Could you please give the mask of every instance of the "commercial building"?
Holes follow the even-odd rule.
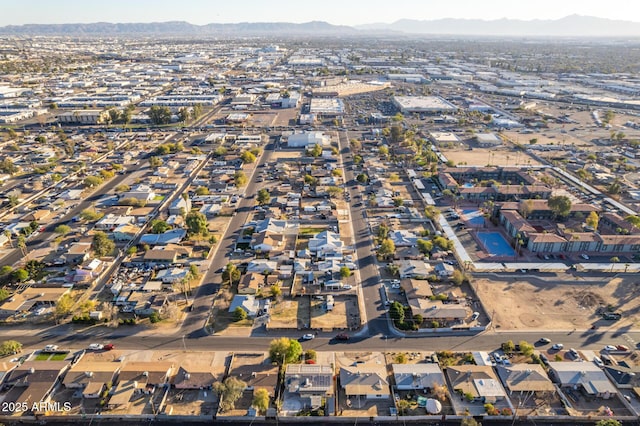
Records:
[[[458,108],[456,106],[442,98],[437,96],[394,96],[393,101],[395,105],[399,108],[402,113],[427,113],[431,114],[450,113],[456,112]]]

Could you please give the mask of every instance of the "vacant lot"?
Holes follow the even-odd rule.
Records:
[[[456,164],[465,164],[479,166],[485,166],[489,164],[493,165],[510,166],[518,166],[537,165],[540,163],[524,152],[511,150],[507,147],[495,148],[478,148],[474,147],[473,150],[459,149],[442,149],[442,152],[448,160],[452,160]]]
[[[496,328],[509,329],[545,329],[562,330],[587,329],[594,325],[599,328],[619,327],[634,327],[640,318],[640,279],[630,276],[622,278],[603,278],[597,281],[587,281],[577,277],[559,274],[551,277],[514,279],[510,278],[500,279],[481,279],[473,281],[479,297],[484,303],[489,315],[494,315],[493,323]],[[615,310],[623,314],[623,319],[615,322],[602,320],[596,313],[597,307],[612,305]]]
[[[268,328],[273,329],[299,329],[309,327],[310,319],[310,301],[308,297],[301,297],[290,300],[284,300],[277,302],[272,306]]]
[[[325,329],[331,330],[336,329],[343,329],[347,328],[347,300],[335,300],[333,311],[326,311],[326,302],[314,299],[311,305],[311,328],[320,330]]]

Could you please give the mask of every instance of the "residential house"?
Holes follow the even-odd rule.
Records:
[[[485,403],[494,403],[502,400],[506,398],[506,393],[494,371],[491,366],[463,365],[459,366],[448,366],[445,371],[449,382],[454,391],[471,395],[476,400]]]
[[[90,258],[91,248],[91,243],[87,242],[76,242],[71,245],[62,256],[67,264],[73,265],[81,263],[85,261]]]
[[[5,300],[0,307],[0,316],[7,316],[19,313],[25,313],[36,307],[42,306],[45,307],[54,306],[62,296],[70,291],[70,288],[60,287],[29,287],[20,293],[14,293],[11,298]]]
[[[30,412],[34,404],[44,403],[49,402],[54,389],[59,382],[60,377],[67,371],[69,364],[67,361],[26,361],[6,374],[3,383],[2,388],[8,391],[3,396],[3,407],[0,413],[4,415],[21,415],[25,413],[8,409],[13,406],[23,406],[24,403],[28,408],[24,411]]]
[[[106,389],[108,385],[113,385],[115,382],[116,375],[120,368],[121,364],[112,362],[100,361],[86,361],[82,360],[71,367],[64,377],[63,384],[67,389],[75,389],[81,391],[83,398],[92,399],[99,398],[102,392]]]
[[[178,254],[177,250],[154,249],[150,249],[145,252],[143,259],[146,262],[157,263],[161,263],[172,264],[177,262]]]
[[[177,389],[212,389],[213,385],[221,379],[220,375],[216,373],[215,368],[208,364],[203,364],[195,362],[197,363],[192,363],[187,367],[182,366],[178,367],[177,371],[172,380],[172,385]]]
[[[248,317],[255,317],[259,310],[259,302],[254,295],[250,294],[239,294],[234,296],[231,303],[229,308],[229,312],[234,312],[236,308],[240,307],[246,312]]]
[[[245,391],[252,395],[257,389],[265,389],[271,397],[275,397],[275,393],[279,380],[278,376],[279,370],[278,365],[274,363],[263,353],[240,353],[232,355],[228,376],[236,378],[246,383]]]
[[[190,212],[192,207],[191,201],[187,196],[186,200],[184,197],[178,197],[173,200],[169,208],[169,214],[174,215],[185,215]]]
[[[405,259],[398,262],[399,271],[399,275],[401,279],[410,278],[425,278],[431,273],[432,269],[431,265],[423,260],[419,260]]]
[[[437,276],[442,279],[452,277],[455,270],[453,266],[443,262],[439,262],[441,263],[436,264],[434,268],[434,270]]]
[[[141,228],[135,225],[127,223],[128,224],[122,224],[113,229],[112,234],[115,241],[130,241],[134,239],[136,235],[140,232]]]
[[[247,270],[246,268],[246,273],[262,273],[264,272],[271,273],[277,270],[278,265],[277,262],[264,259],[254,259],[248,263]]]
[[[462,323],[469,313],[469,309],[466,304],[456,303],[445,303],[440,300],[431,300],[427,298],[414,298],[407,301],[414,316],[418,314],[422,316],[423,320],[428,323],[435,321],[444,326]]]
[[[396,230],[390,232],[388,236],[394,243],[396,247],[407,247],[416,246],[419,238],[417,235],[410,231],[404,230]]]
[[[137,393],[152,395],[156,389],[168,383],[174,368],[173,363],[160,361],[154,362],[127,362],[121,368],[118,377],[118,383],[112,391],[110,398],[105,407],[111,410],[127,410],[135,398]]]
[[[284,246],[284,235],[272,233],[268,231],[264,231],[260,233],[253,233],[252,239],[250,243],[250,247],[257,252],[262,252],[267,253],[275,250],[280,249]]]
[[[138,200],[147,202],[151,201],[155,198],[156,194],[151,187],[145,184],[138,184],[129,190],[121,194],[121,199],[125,199],[132,198]]]
[[[95,227],[96,229],[106,231],[111,231],[115,229],[119,226],[133,223],[136,219],[132,216],[108,215],[106,215],[96,222]]]
[[[296,407],[295,412],[290,414],[294,414],[299,411],[299,407],[303,409],[315,409],[320,408],[323,404],[323,399],[333,396],[333,369],[330,365],[310,364],[288,364],[285,371],[284,382],[285,389],[283,406],[286,408],[291,405]],[[288,405],[288,401],[295,401],[296,403]]]
[[[320,258],[337,253],[341,254],[343,247],[343,243],[340,239],[340,235],[331,231],[325,230],[308,240],[308,248],[310,252]]]
[[[437,363],[418,364],[392,364],[393,373],[397,389],[402,391],[411,390],[425,390],[429,392],[436,386],[445,386],[446,382],[442,371]]]
[[[178,244],[185,238],[187,233],[186,230],[175,228],[161,234],[146,234],[142,235],[140,240],[140,244],[157,245]]]
[[[238,284],[238,294],[250,294],[255,295],[260,287],[264,284],[264,275],[256,273],[248,273],[242,276]]]
[[[163,269],[159,271],[156,275],[155,279],[167,284],[179,282],[188,276],[190,270],[181,268],[171,268],[167,269]]]
[[[386,366],[382,365],[360,364],[352,366],[341,367],[339,374],[340,385],[346,394],[347,398],[362,397],[366,399],[388,399],[392,396],[387,378]]]
[[[631,366],[631,367],[620,365],[607,365],[603,370],[607,376],[618,389],[632,389],[637,397],[640,397],[640,367],[636,366]]]
[[[405,279],[401,280],[401,284],[402,288],[405,292],[407,299],[420,298],[424,299],[433,296],[433,293],[430,285],[427,280]]]
[[[589,397],[595,397],[604,399],[608,399],[616,395],[617,391],[616,387],[611,383],[604,372],[596,365],[590,362],[550,362],[549,367],[552,380],[562,388],[577,389],[585,395]]]
[[[538,364],[514,364],[506,366],[500,365],[496,367],[497,372],[505,388],[511,395],[515,393],[537,393],[542,394],[546,392],[550,392],[555,393],[556,388],[549,378],[546,372],[542,366]]]

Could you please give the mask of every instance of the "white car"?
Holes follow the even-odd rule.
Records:
[[[585,260],[589,260],[591,258],[588,255],[583,253],[584,254],[579,255]]]
[[[93,343],[88,346],[88,348],[89,350],[96,351],[102,350],[104,347],[104,345],[96,343]]]
[[[352,289],[352,286],[347,284],[348,285],[344,285],[343,288],[343,289],[348,290]]]
[[[593,358],[593,362],[599,367],[602,368],[604,367],[604,363],[603,362],[600,358],[596,356],[596,357]]]
[[[400,285],[399,283],[395,283],[391,285],[391,288],[394,289],[400,289]]]
[[[400,280],[396,279],[392,279],[391,281],[390,279],[390,283],[393,285],[397,284],[398,285],[400,284]]]
[[[56,345],[47,345],[44,347],[44,351],[47,352],[54,352],[58,350],[58,346]]]
[[[560,343],[558,343],[554,344],[551,348],[551,349],[556,350],[562,350],[564,346]]]
[[[305,334],[302,336],[302,340],[311,340],[315,338],[315,335],[313,334]]]
[[[616,351],[617,349],[617,347],[613,345],[607,345],[602,349],[605,351]]]

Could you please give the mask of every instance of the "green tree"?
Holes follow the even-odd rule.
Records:
[[[598,228],[599,222],[599,216],[597,212],[593,211],[588,215],[588,216],[585,222],[587,226],[595,230],[599,229]]]
[[[399,143],[403,141],[404,139],[404,130],[401,126],[397,125],[393,125],[390,130],[390,136],[391,142],[395,143]]]
[[[263,188],[258,191],[256,201],[261,205],[266,205],[270,203],[271,197],[268,190]]]
[[[193,107],[192,111],[192,115],[193,119],[197,119],[198,118],[202,115],[203,111],[203,109],[202,104],[198,103],[196,103]]]
[[[399,197],[395,197],[394,199],[393,197],[394,206],[397,207],[403,206],[404,202],[404,200],[403,199]]]
[[[191,117],[191,113],[188,108],[184,107],[182,107],[178,112],[178,117],[179,121],[184,123],[184,122],[188,121]]]
[[[389,154],[389,149],[388,147],[383,145],[378,150],[379,155],[383,157],[387,157]]]
[[[171,225],[169,225],[166,221],[157,219],[151,221],[151,232],[154,234],[161,234],[171,229]]]
[[[250,164],[255,162],[256,160],[256,156],[252,153],[249,151],[243,151],[240,157],[244,163]]]
[[[343,279],[345,279],[351,276],[351,272],[349,268],[346,266],[342,266],[339,271],[340,277]]]
[[[115,247],[115,243],[109,239],[107,233],[99,231],[94,234],[92,242],[92,248],[96,255],[96,256],[100,257],[110,255],[114,251]]]
[[[344,191],[344,189],[340,187],[334,186],[330,186],[327,188],[327,192],[331,198],[333,198],[337,197],[343,193]]]
[[[163,161],[160,157],[156,156],[152,156],[150,157],[149,158],[149,164],[151,168],[156,169],[161,166],[162,166],[163,162]]]
[[[417,247],[420,252],[424,254],[430,254],[433,249],[433,244],[431,241],[422,239],[418,239],[417,242]]]
[[[239,306],[233,311],[233,320],[236,322],[247,319],[247,312]]]
[[[89,176],[84,179],[83,184],[84,186],[89,188],[98,186],[103,183],[103,179],[99,176]]]
[[[1,173],[13,175],[13,174],[17,173],[18,169],[18,167],[14,165],[13,161],[8,157],[7,157],[0,161],[0,171]]]
[[[272,297],[277,298],[282,294],[282,291],[280,286],[275,284],[270,287],[270,292]]]
[[[55,312],[56,317],[64,317],[70,313],[74,303],[73,299],[70,294],[66,293],[56,302]]]
[[[524,340],[523,340],[519,342],[520,353],[521,352],[526,356],[531,356],[534,352],[534,346],[530,343]]]
[[[253,394],[252,406],[257,409],[260,414],[265,414],[269,406],[270,402],[270,398],[269,394],[267,390],[263,388],[258,388],[260,389],[255,390]]]
[[[240,170],[234,173],[234,180],[235,184],[237,187],[241,187],[245,186],[248,180],[244,172]]]
[[[319,144],[315,144],[312,148],[308,149],[307,150],[308,154],[312,156],[313,157],[319,157],[322,153],[322,148]]]
[[[271,341],[269,350],[269,354],[271,361],[280,365],[283,363],[293,363],[298,361],[302,354],[302,347],[298,341],[290,338],[282,337]]]
[[[401,303],[395,301],[390,305],[389,314],[392,319],[400,323],[404,322],[405,316],[404,308]]]
[[[228,263],[222,273],[222,279],[225,281],[229,282],[230,286],[234,283],[239,281],[241,274],[240,270],[232,263]]]
[[[208,235],[208,224],[206,216],[198,211],[193,210],[187,214],[185,221],[189,234],[194,235],[201,235],[205,236]]]
[[[89,222],[97,221],[103,217],[103,213],[101,213],[91,209],[83,209],[79,215],[81,219],[82,219]]]
[[[137,253],[138,249],[136,246],[132,246],[127,249],[127,255],[132,256],[133,256]]]
[[[153,124],[158,125],[163,125],[171,123],[171,110],[166,106],[152,106],[149,110],[148,115]]]
[[[502,343],[501,347],[503,351],[507,354],[513,353],[515,350],[515,345],[512,340],[508,340],[507,342]]]
[[[613,419],[602,419],[604,420],[600,420],[594,425],[597,426],[620,426],[623,424],[617,420]]]
[[[9,298],[10,294],[10,293],[7,289],[3,288],[0,288],[0,302],[2,302],[8,298]]]
[[[456,269],[455,269],[451,277],[451,281],[456,285],[460,285],[464,282],[466,277],[464,275],[460,270]]]
[[[208,188],[204,186],[200,186],[196,188],[195,193],[196,195],[200,196],[209,195],[210,193],[210,192]]]
[[[130,186],[126,184],[120,184],[115,187],[114,190],[117,193],[121,193],[126,192],[130,190]]]
[[[24,267],[28,274],[29,278],[36,280],[41,278],[45,266],[43,262],[35,259],[27,261]]]
[[[570,198],[566,196],[553,196],[548,199],[547,203],[549,208],[553,213],[555,217],[566,217],[571,210],[572,204]]]
[[[25,269],[19,268],[14,270],[10,273],[10,277],[12,281],[17,282],[24,282],[28,280],[29,278],[29,274]]]
[[[394,242],[391,239],[387,238],[381,242],[380,247],[378,250],[378,254],[381,256],[386,258],[393,255],[395,253],[396,249]]]
[[[54,230],[54,233],[61,235],[65,235],[71,232],[71,227],[67,225],[61,224],[62,225],[58,225]]]
[[[221,411],[229,411],[234,409],[236,401],[240,399],[247,385],[245,382],[235,377],[232,376],[227,378],[224,382],[218,382],[214,384],[214,390],[220,395],[219,404]]]
[[[20,342],[13,340],[3,341],[0,345],[0,356],[14,355],[22,351],[22,345]]]
[[[356,179],[358,182],[362,184],[366,184],[367,183],[369,179],[367,175],[363,173],[361,173],[357,175]]]

